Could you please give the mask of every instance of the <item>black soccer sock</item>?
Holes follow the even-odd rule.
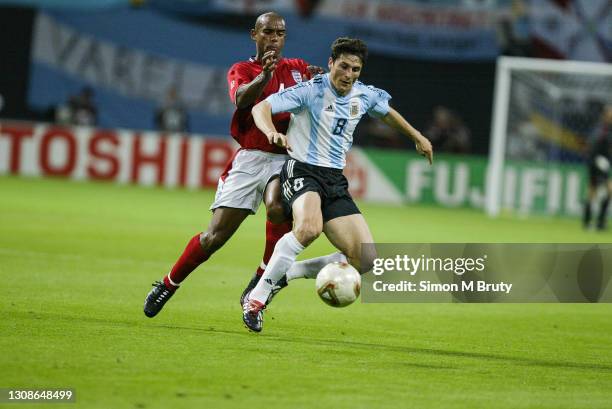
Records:
[[[591,223],[592,213],[592,208],[591,201],[587,199],[584,203],[583,216],[583,224],[585,228],[589,227],[590,223]]]
[[[602,201],[600,207],[600,211],[598,217],[597,223],[597,227],[601,229],[605,228],[607,220],[607,213],[610,200],[610,196],[606,194],[606,196]]]

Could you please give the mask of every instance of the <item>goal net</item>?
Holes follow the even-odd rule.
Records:
[[[497,66],[493,114],[487,178],[485,207],[488,214],[494,217],[504,211],[522,214],[579,215],[585,180],[584,161],[587,147],[597,127],[603,106],[612,103],[612,64],[505,57],[500,57]]]

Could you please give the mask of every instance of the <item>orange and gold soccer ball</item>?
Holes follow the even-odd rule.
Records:
[[[355,301],[360,295],[361,281],[360,275],[354,267],[347,263],[334,262],[327,265],[319,272],[316,278],[316,286],[319,297],[327,304],[334,307],[344,307],[349,305]]]

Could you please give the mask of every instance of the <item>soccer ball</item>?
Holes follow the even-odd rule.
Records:
[[[356,269],[347,263],[334,262],[327,265],[319,272],[316,278],[316,286],[319,297],[327,304],[334,307],[344,307],[350,305],[359,297],[361,285],[361,280],[360,275]]]

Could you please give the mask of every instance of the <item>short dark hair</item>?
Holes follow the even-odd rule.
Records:
[[[277,19],[282,20],[284,21],[283,17],[279,14],[275,12],[267,12],[258,16],[255,23],[254,30],[256,31],[264,24],[264,20],[269,19]]]
[[[367,45],[362,40],[353,38],[345,37],[341,37],[336,39],[333,43],[331,47],[331,57],[334,62],[341,54],[350,54],[358,56],[365,65],[368,54]]]

